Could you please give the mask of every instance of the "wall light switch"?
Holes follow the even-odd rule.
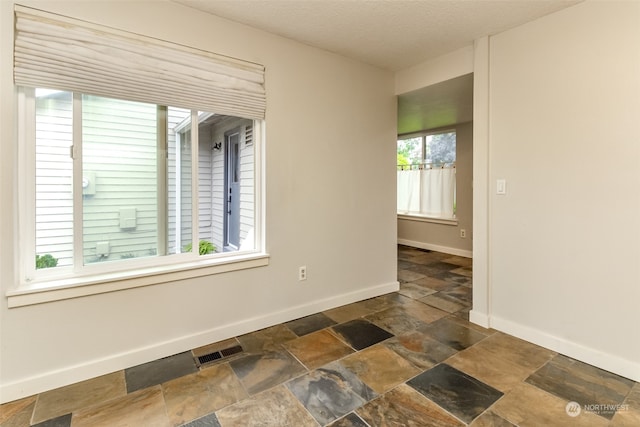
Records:
[[[496,194],[501,195],[506,195],[506,180],[504,179],[498,179],[496,182]]]

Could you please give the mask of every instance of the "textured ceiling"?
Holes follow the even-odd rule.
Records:
[[[487,35],[492,35],[572,5],[581,0],[172,0],[178,3],[295,40],[390,70],[397,71],[471,44],[475,39]]]

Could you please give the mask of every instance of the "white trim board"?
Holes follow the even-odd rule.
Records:
[[[594,366],[635,381],[640,381],[640,362],[624,359],[609,353],[605,353],[599,350],[573,342],[561,337],[502,318],[495,316],[489,316],[489,326],[494,329],[511,335]]]
[[[432,244],[404,239],[398,239],[397,242],[402,245],[440,252],[453,255],[460,256],[468,258],[472,258],[472,251]]]
[[[125,352],[111,355],[84,363],[55,370],[9,383],[0,385],[0,403],[4,403],[96,377],[189,350],[202,346],[292,320],[333,308],[375,297],[399,290],[399,282],[395,281],[323,299],[217,327]]]

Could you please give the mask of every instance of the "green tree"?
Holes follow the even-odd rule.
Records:
[[[409,164],[417,164],[422,162],[422,157],[421,153],[422,147],[422,137],[417,137],[415,138],[401,139],[397,141],[397,153],[407,160]]]
[[[406,166],[410,165],[410,163],[408,159],[403,154],[399,153],[397,155],[397,165],[400,166]]]
[[[426,159],[428,163],[440,164],[443,163],[452,163],[456,161],[456,132],[446,132],[448,133],[443,133],[427,136],[427,154]]]

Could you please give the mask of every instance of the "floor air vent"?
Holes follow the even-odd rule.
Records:
[[[228,348],[203,355],[197,357],[198,364],[199,366],[214,362],[219,360],[242,352],[243,350],[240,345]]]

